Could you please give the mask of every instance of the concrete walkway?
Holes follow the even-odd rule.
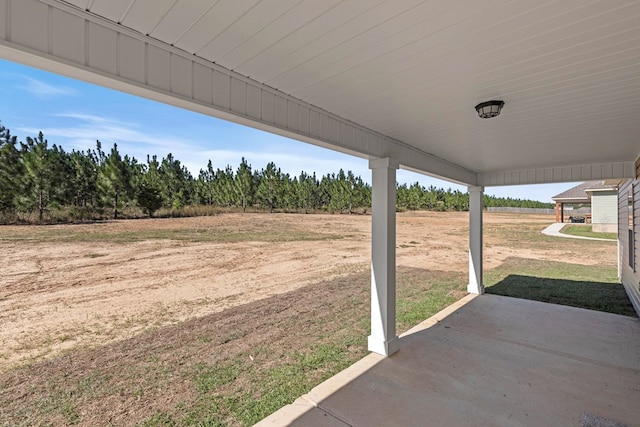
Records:
[[[543,229],[542,233],[549,236],[579,239],[587,240],[606,241],[615,241],[611,239],[597,238],[578,236],[562,233],[560,231],[564,226],[569,224],[561,223],[554,223]]]
[[[306,395],[260,422],[258,426],[539,426],[640,426],[640,321],[635,318],[569,307],[492,295],[467,297],[405,334],[400,340],[400,351],[388,358],[371,354],[314,389]]]

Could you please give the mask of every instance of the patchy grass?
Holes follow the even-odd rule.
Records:
[[[89,258],[93,258],[91,259],[107,256],[107,254],[95,253],[91,253],[86,255],[83,257]]]
[[[314,285],[187,322],[144,332],[134,338],[95,349],[77,350],[60,357],[31,364],[0,375],[0,425],[22,426],[39,425],[73,425],[202,426],[240,426],[251,425],[305,393],[315,386],[368,354],[366,340],[369,330],[369,306],[370,276],[367,269],[359,273]],[[398,331],[402,332],[434,314],[465,294],[466,275],[416,269],[399,269],[397,280],[398,308]]]
[[[588,225],[583,226],[577,225],[567,225],[562,228],[561,233],[578,236],[585,237],[607,239],[617,241],[617,233],[610,233],[592,232],[592,226]]]
[[[588,266],[558,262],[516,258],[510,258],[499,267],[486,272],[484,277],[487,293],[565,305],[631,316],[636,315],[622,285],[618,283],[616,268],[607,266]]]
[[[226,229],[222,227],[161,229],[155,230],[141,230],[121,232],[103,232],[99,231],[89,232],[82,228],[75,228],[69,225],[62,228],[57,228],[42,226],[25,226],[30,228],[28,233],[15,228],[5,230],[0,237],[0,242],[77,243],[91,243],[100,242],[124,244],[152,240],[171,240],[184,241],[192,243],[213,242],[221,243],[256,242],[277,242],[330,240],[343,238],[339,235],[316,233],[316,232],[281,229],[264,231],[254,230],[248,232]],[[105,255],[95,253],[86,255],[93,258]]]
[[[40,361],[0,374],[0,425],[14,426],[49,425],[228,426],[251,425],[305,393],[318,384],[368,354],[365,341],[369,331],[370,272],[365,268],[355,273],[189,321],[145,330],[133,338],[92,349],[77,349],[62,356]],[[633,311],[621,286],[617,285],[615,266],[590,267],[564,263],[511,258],[501,266],[485,273],[487,292],[632,315]],[[149,230],[121,233],[99,231],[90,236],[80,228],[35,227],[45,241],[106,241],[124,243],[153,239],[218,242],[316,240],[341,237],[292,229],[283,221],[278,221],[271,229],[257,228],[239,233],[223,227]],[[397,329],[400,334],[464,296],[467,280],[466,272],[455,273],[400,268],[397,277]],[[595,248],[616,250],[612,243],[556,238],[541,235],[545,219],[522,224],[493,223],[485,227],[488,242],[516,248],[556,248],[560,239],[562,248],[577,256]],[[159,306],[155,318],[159,321],[170,318],[171,312]],[[74,334],[65,332],[56,338],[62,343],[74,338]],[[3,234],[0,240],[15,241],[19,236]],[[136,321],[123,317],[123,324]]]

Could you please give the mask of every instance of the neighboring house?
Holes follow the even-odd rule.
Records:
[[[606,180],[604,181],[588,181],[557,195],[552,198],[556,203],[556,222],[565,222],[565,205],[580,205],[591,204],[591,216],[592,228],[594,232],[617,232],[618,215],[617,208],[617,190],[621,180]]]
[[[638,235],[637,228],[640,221],[640,182],[638,178],[640,170],[640,157],[636,162],[636,179],[623,181],[619,187],[618,193],[618,273],[620,281],[624,286],[636,311],[640,314],[640,273],[637,268],[638,262],[637,250],[638,244]]]

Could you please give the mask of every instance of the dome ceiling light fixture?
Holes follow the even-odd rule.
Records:
[[[492,101],[483,102],[475,106],[475,108],[478,113],[479,117],[484,119],[491,118],[498,116],[501,112],[502,107],[504,106],[504,102],[501,100],[490,100]]]

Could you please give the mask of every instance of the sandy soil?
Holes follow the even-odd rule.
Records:
[[[306,215],[226,214],[214,217],[118,221],[89,225],[48,226],[47,230],[59,233],[96,233],[96,238],[89,242],[67,241],[63,238],[43,242],[36,239],[42,228],[9,226],[0,229],[0,373],[19,362],[54,356],[67,349],[100,345],[133,336],[143,330],[196,318],[312,284],[369,270],[370,217],[351,215]],[[467,271],[467,213],[399,213],[397,225],[397,266],[446,271]],[[553,219],[548,216],[493,215],[485,215],[485,269],[494,268],[509,256],[587,263],[594,259],[615,263],[615,253],[607,244],[598,246],[593,257],[580,257],[579,249],[522,243],[504,231],[504,224],[522,223],[523,227],[542,229]],[[228,233],[251,233],[257,230],[272,230],[271,237],[233,243],[212,241],[194,242],[179,240],[157,239],[116,243],[101,239],[101,235],[126,234],[178,229],[224,230]],[[314,233],[311,240],[276,239],[272,236],[286,236],[288,232]],[[33,240],[1,239],[3,235],[34,235]]]

